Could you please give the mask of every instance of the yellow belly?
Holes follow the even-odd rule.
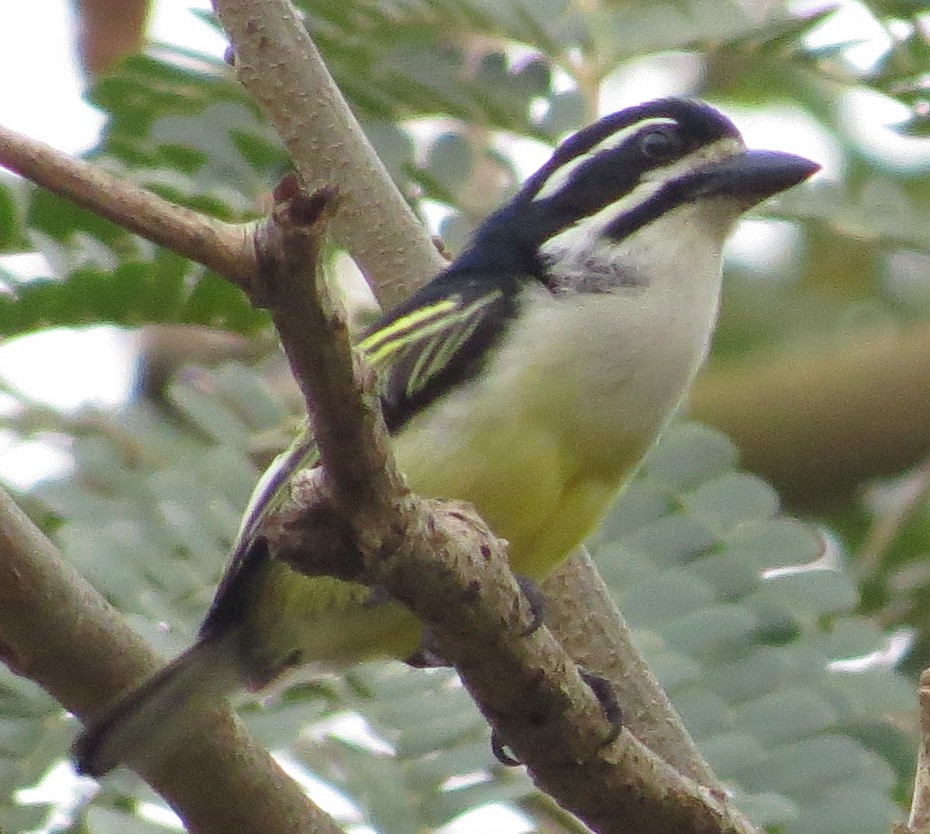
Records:
[[[549,430],[524,431],[518,439],[505,431],[479,432],[474,436],[457,435],[459,443],[449,442],[449,433],[436,430],[435,422],[424,428],[410,427],[395,444],[398,461],[414,491],[426,497],[450,497],[473,503],[495,533],[508,541],[511,566],[516,574],[540,580],[588,536],[604,515],[626,471],[622,466],[598,467],[566,454]],[[368,588],[328,577],[308,578],[281,564],[270,562],[259,597],[251,613],[252,635],[262,635],[260,653],[269,659],[259,663],[273,668],[300,646],[302,662],[328,671],[379,657],[410,657],[419,647],[421,625],[408,610],[395,603],[363,604],[371,596]],[[631,443],[629,459],[638,462],[642,449]]]
[[[635,351],[656,352],[656,344],[635,338],[619,358],[590,351],[596,361],[587,374],[578,374],[564,351],[516,344],[517,358],[504,354],[495,361],[496,396],[476,396],[475,383],[466,384],[413,417],[393,439],[398,463],[413,491],[424,496],[470,501],[497,535],[507,540],[513,572],[539,581],[596,528],[622,484],[630,477],[680,395],[685,378],[671,373],[656,376],[630,374],[626,364],[614,368],[613,362],[635,363]],[[407,610],[392,602],[369,608],[359,604],[370,596],[367,588],[333,579],[307,579],[280,565],[275,567],[255,613],[256,631],[275,644],[278,655],[295,642],[304,648],[304,660],[335,668],[377,656],[408,656],[416,649],[421,627]],[[582,340],[588,336],[581,325],[571,338]]]
[[[495,533],[508,541],[512,569],[518,574],[540,580],[593,531],[624,481],[631,475],[653,437],[632,439],[617,432],[606,438],[577,437],[584,427],[571,423],[555,402],[546,414],[528,413],[525,402],[498,403],[502,410],[483,415],[467,410],[467,393],[460,408],[450,404],[411,423],[394,442],[397,460],[412,489],[423,496],[456,499],[471,502]]]

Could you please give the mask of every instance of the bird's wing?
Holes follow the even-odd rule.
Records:
[[[382,405],[387,426],[392,433],[451,386],[461,383],[480,369],[482,356],[495,341],[515,308],[515,283],[492,286],[479,275],[472,280],[456,281],[446,292],[443,281],[433,282],[382,319],[357,344],[382,379]],[[315,466],[320,456],[309,425],[305,423],[295,441],[273,461],[256,484],[242,519],[227,568],[201,630],[201,635],[237,614],[238,597],[253,558],[269,558],[266,549],[253,547],[264,519],[287,498],[290,479],[296,472]]]
[[[451,387],[461,384],[480,370],[482,359],[501,333],[508,319],[515,311],[516,281],[492,285],[480,274],[470,279],[456,282],[452,291],[444,292],[443,281],[430,285],[381,321],[358,345],[383,378],[382,404],[386,423],[392,433],[400,429],[405,422]]]

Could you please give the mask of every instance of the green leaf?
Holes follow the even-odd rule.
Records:
[[[838,716],[829,703],[813,688],[797,687],[766,694],[736,707],[735,722],[739,725],[751,729],[755,738],[768,747],[807,737],[826,730],[836,724]]]
[[[27,247],[21,224],[21,217],[23,210],[17,189],[0,181],[0,252],[13,252],[19,250],[23,250]]]
[[[685,507],[691,515],[717,530],[724,532],[743,522],[760,520],[769,518],[777,512],[779,507],[778,497],[772,488],[759,479],[744,473],[728,473],[714,480],[706,482],[683,496]]]
[[[221,327],[240,332],[254,332],[267,324],[266,313],[252,309],[241,293],[226,282],[208,273],[190,287],[190,264],[175,255],[162,252],[153,260],[145,262],[128,261],[114,268],[78,267],[61,280],[43,279],[17,284],[12,294],[0,295],[0,328],[6,337],[32,332],[42,327],[75,326],[102,321],[125,326],[137,326],[148,323],[194,323]]]
[[[631,584],[627,593],[623,595],[622,604],[625,615],[641,627],[648,628],[658,623],[663,623],[674,617],[684,615],[696,610],[702,610],[715,599],[714,592],[710,586],[678,570],[668,570],[644,577],[642,581]]]
[[[676,489],[683,490],[729,472],[736,463],[737,453],[734,444],[722,434],[706,427],[695,424],[682,424],[668,432],[662,442],[649,453],[643,465],[643,473],[645,480]]]

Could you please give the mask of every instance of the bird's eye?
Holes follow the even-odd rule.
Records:
[[[639,139],[640,149],[644,156],[655,161],[665,161],[679,156],[684,149],[685,142],[680,132],[677,128],[667,125],[663,125],[646,130]]]

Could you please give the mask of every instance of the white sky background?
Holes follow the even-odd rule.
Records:
[[[72,0],[5,1],[0,10],[0,123],[73,154],[93,146],[103,117],[81,100],[82,80],[74,58]],[[65,330],[17,341],[0,347],[0,381],[25,394],[71,410],[86,404],[115,404],[126,397],[132,374],[132,338],[116,328],[99,327],[78,333]],[[751,146],[788,150],[823,161],[827,177],[840,174],[840,155],[823,129],[795,112],[765,113],[729,110]],[[839,104],[851,125],[862,143],[876,154],[895,158],[903,166],[930,166],[930,142],[903,138],[884,127],[906,115],[895,104],[864,94],[849,97]],[[208,0],[157,0],[150,24],[151,37],[219,56],[227,45],[215,32],[188,12],[189,8],[209,8]],[[681,91],[682,68],[666,60],[646,59],[632,66],[623,80],[606,87],[603,109],[614,110],[633,102]],[[65,458],[39,443],[21,444],[0,430],[0,479],[23,487],[60,468]],[[888,46],[886,36],[862,8],[851,2],[825,39],[833,40],[840,29],[865,39],[854,57],[867,66]],[[760,245],[759,232],[749,222],[734,242],[733,253]],[[495,818],[495,830],[524,831],[518,820]],[[35,260],[4,259],[28,272],[36,268]],[[527,169],[543,160],[531,155]],[[487,830],[488,825],[477,821],[473,830]],[[0,417],[6,403],[0,390]]]
[[[82,100],[82,77],[76,62],[71,0],[35,0],[0,6],[0,88],[0,123],[69,153],[78,153],[95,145],[104,116]],[[19,339],[0,348],[0,378],[17,391],[66,409],[76,409],[88,404],[113,405],[126,399],[132,379],[134,355],[132,337],[119,329],[101,326],[79,331],[63,329]],[[210,8],[207,0],[158,0],[150,18],[150,37],[221,56],[227,44],[215,31],[188,12],[190,8]],[[41,442],[20,443],[12,434],[0,431],[0,478],[21,488],[62,469],[67,455]],[[5,264],[19,271],[42,274],[42,259],[29,255],[4,259]],[[0,415],[6,404],[0,391]]]

